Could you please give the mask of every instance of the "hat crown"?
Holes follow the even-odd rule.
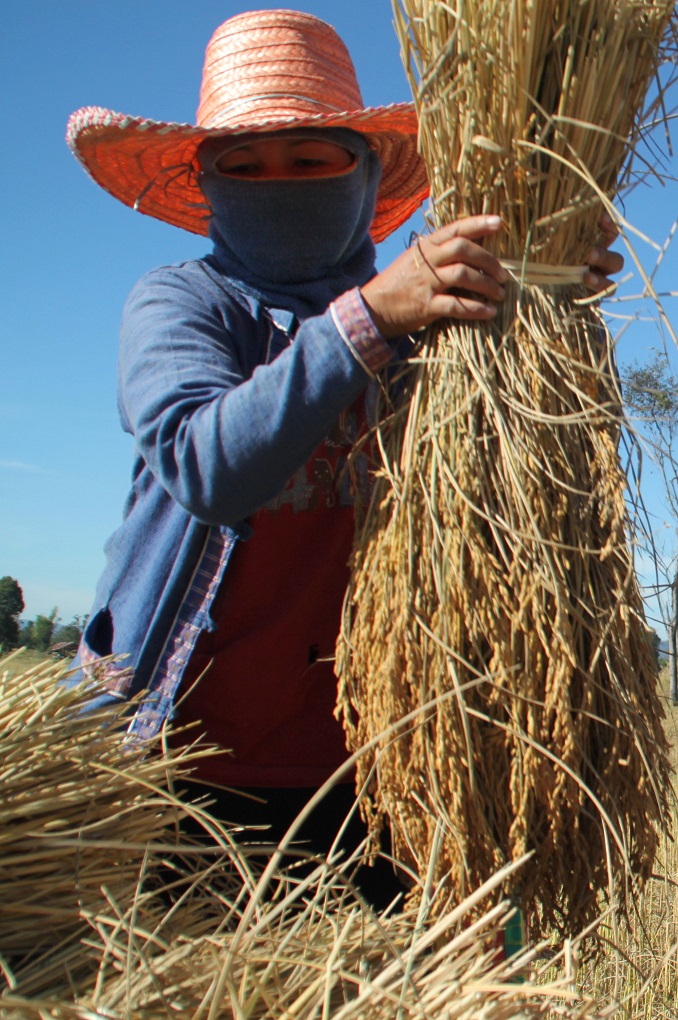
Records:
[[[248,12],[229,19],[216,30],[207,48],[197,125],[162,122],[129,116],[101,107],[84,107],[72,114],[67,127],[67,142],[92,178],[117,199],[138,211],[199,234],[208,233],[205,202],[199,186],[199,147],[211,136],[303,128],[341,127],[363,134],[380,161],[382,172],[371,233],[375,241],[383,240],[410,216],[429,193],[425,164],[417,152],[418,122],[412,102],[365,109],[353,64],[344,44],[331,26],[311,14],[286,10]]]
[[[312,15],[287,10],[246,12],[229,19],[216,30],[207,46],[197,121],[198,125],[212,130],[244,125],[250,117],[254,124],[270,118],[303,117],[362,109],[363,103],[354,66],[345,45],[330,25]]]

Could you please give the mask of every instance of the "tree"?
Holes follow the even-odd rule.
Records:
[[[87,616],[73,616],[72,620],[68,623],[64,623],[59,626],[51,636],[55,644],[69,646],[76,645],[80,645],[80,641],[87,622]],[[67,650],[60,649],[61,654],[67,654]]]
[[[30,649],[34,647],[33,641],[34,621],[30,620],[28,621],[23,621],[21,627],[19,639],[20,645]]]
[[[52,642],[52,639],[57,619],[58,608],[56,606],[48,616],[40,615],[36,616],[33,626],[31,647],[40,651],[47,651]]]
[[[676,443],[678,436],[678,378],[671,373],[667,353],[658,350],[651,362],[643,365],[636,363],[624,373],[623,388],[626,403],[633,412],[641,417],[643,428],[653,442],[657,464],[660,470],[669,507],[678,523],[678,465]],[[670,697],[673,704],[678,704],[678,557],[674,562],[668,578],[667,593],[670,597],[667,628],[670,687]]]
[[[0,577],[0,644],[4,650],[16,647],[19,642],[19,617],[25,606],[22,590],[17,581],[10,576]]]
[[[54,641],[62,643],[79,643],[81,637],[86,623],[87,616],[74,615],[70,623],[59,626],[53,636]]]
[[[653,628],[650,633],[650,638],[654,655],[657,668],[659,668],[665,660],[662,656],[661,647],[661,640],[659,635]]]

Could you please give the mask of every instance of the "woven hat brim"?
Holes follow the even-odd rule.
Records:
[[[204,138],[250,132],[263,132],[295,127],[346,127],[366,135],[378,154],[383,167],[375,214],[370,232],[376,242],[383,240],[412,215],[428,195],[429,185],[424,164],[417,152],[417,120],[412,104],[394,104],[390,106],[327,115],[280,118],[210,130],[186,124],[161,122],[131,117],[98,107],[85,107],[75,112],[68,121],[66,141],[89,175],[115,198],[140,212],[197,234],[208,234],[208,210],[197,183],[199,168],[196,152]]]

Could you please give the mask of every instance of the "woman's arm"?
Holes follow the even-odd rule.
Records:
[[[342,337],[331,312],[303,321],[292,344],[270,363],[251,368],[261,358],[262,338],[269,322],[258,325],[236,301],[215,303],[179,271],[170,269],[153,272],[136,286],[127,303],[123,319],[120,362],[121,404],[139,448],[151,471],[176,502],[206,524],[236,524],[277,494],[318,445],[342,411],[363,391],[370,377]]]

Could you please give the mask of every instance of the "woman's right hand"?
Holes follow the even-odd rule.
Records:
[[[375,324],[384,338],[388,339],[415,332],[438,319],[488,320],[496,314],[496,303],[504,298],[503,286],[509,275],[493,255],[476,242],[484,237],[495,235],[502,229],[501,217],[492,215],[479,215],[462,219],[422,237],[385,269],[360,289]]]

